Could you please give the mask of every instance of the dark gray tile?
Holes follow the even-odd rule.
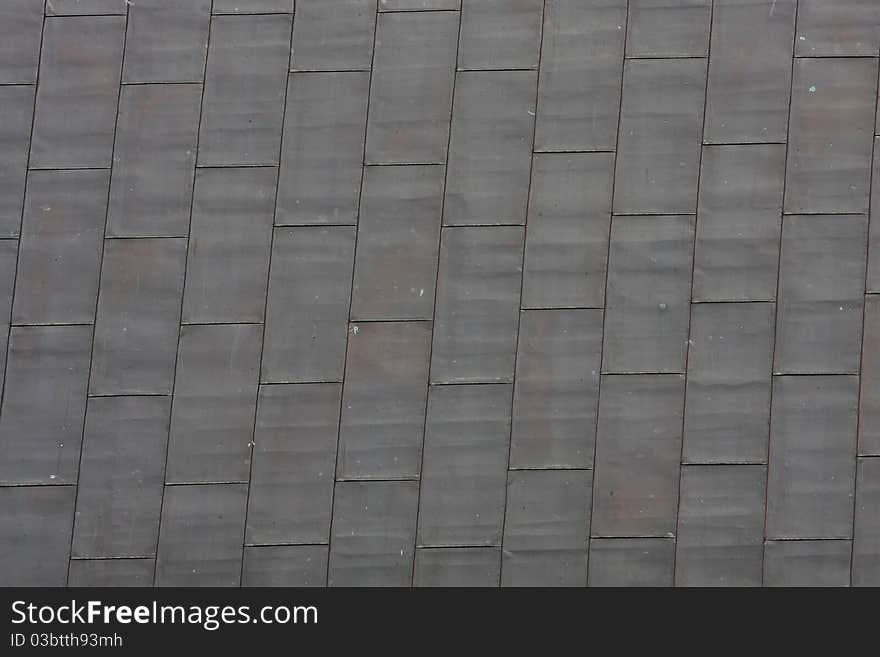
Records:
[[[455,68],[456,39],[458,32],[458,14],[442,13],[415,13],[381,14],[378,24],[373,68],[369,123],[367,130],[366,161],[370,163],[442,163],[446,162]]]
[[[416,549],[414,586],[421,587],[497,587],[499,583],[501,563],[501,553],[499,548],[440,548],[436,549]]]
[[[714,0],[713,22],[704,136],[707,142],[750,142],[785,141],[787,132],[796,0]]]
[[[196,176],[183,311],[183,322],[262,322],[264,315],[277,171],[273,168],[223,168],[219,169],[200,169]]]
[[[36,82],[43,20],[42,3],[31,0],[7,0],[0,8],[0,84],[28,84]]]
[[[783,222],[776,346],[774,372],[785,373],[859,373],[867,239],[867,218],[863,216],[806,216],[786,216]]]
[[[610,258],[607,289],[603,372],[684,372],[690,307],[692,260],[695,221],[693,216],[673,216],[655,217],[622,216],[613,218],[611,232]]]
[[[511,385],[489,385],[473,386],[432,386],[429,395],[421,485],[418,544],[431,546],[500,545],[505,503],[510,432]],[[434,576],[441,577],[442,571]]]
[[[239,14],[262,13],[292,13],[294,8],[295,0],[213,0],[213,14]]]
[[[116,14],[122,15],[126,13],[126,0],[46,0],[46,16],[61,15],[93,15]]]
[[[215,482],[246,482],[249,476],[257,394],[262,326],[251,324],[182,326],[180,334],[180,343],[176,373],[166,476],[168,483]]]
[[[880,137],[875,137],[874,142],[874,152],[877,156],[874,163],[873,170],[872,195],[871,211],[869,235],[869,246],[867,276],[867,291],[880,292],[880,202],[876,201],[880,198]],[[880,132],[880,113],[878,113],[878,132]]]
[[[380,0],[379,5],[379,11],[395,11],[442,10],[446,9],[453,10],[460,8],[461,0]]]
[[[852,574],[852,585],[857,586],[880,586],[880,458],[859,458],[858,469],[855,514]]]
[[[444,169],[438,166],[367,167],[365,172],[358,231],[358,240],[351,313],[353,319],[431,319],[433,312],[443,197]]]
[[[705,57],[708,53],[710,21],[712,0],[631,0],[629,8],[627,28],[627,57]]]
[[[351,325],[348,341],[340,432],[337,477],[343,479],[397,478],[418,476],[422,449],[431,335],[431,325],[427,322],[372,322]]]
[[[14,327],[10,333],[5,391],[0,419],[0,484],[59,484],[76,482],[79,463],[92,333],[91,326],[65,326],[61,327]]]
[[[873,0],[836,0],[830,3],[825,0],[801,0],[799,4],[795,55],[805,57],[836,56],[870,56],[877,57],[880,46],[880,33],[877,28],[880,23],[880,6]]]
[[[589,567],[589,587],[671,587],[673,583],[673,576],[675,553],[675,541],[671,539],[659,538],[592,539],[590,546]]]
[[[432,357],[431,380],[436,383],[509,382],[513,381],[522,268],[523,229],[516,227],[445,228],[442,233]]]
[[[75,492],[75,486],[28,486],[24,487],[0,487],[0,587],[62,587],[66,584]]]
[[[276,225],[319,224],[356,224],[357,220],[364,151],[365,127],[370,80],[369,72],[343,72],[339,73],[295,73],[290,76],[288,99],[286,110],[276,213]]]
[[[863,344],[862,349],[858,451],[860,455],[880,455],[880,296],[867,295],[865,299]]]
[[[868,207],[874,114],[877,98],[878,67],[877,59],[795,59],[784,211],[792,213],[805,212],[866,212]]]
[[[7,347],[7,342],[9,334],[9,319],[11,311],[17,261],[18,241],[9,239],[0,240],[0,386],[2,386],[6,367]]]
[[[198,161],[200,165],[261,164],[277,164],[281,138],[283,109],[288,73],[292,25],[290,16],[257,15],[244,17],[215,17],[211,19],[211,47],[208,56],[202,113]]]
[[[369,70],[371,66],[376,15],[376,0],[298,0],[294,18],[293,47],[291,64],[293,70],[319,71],[358,70]]]
[[[708,146],[703,148],[698,217],[696,235],[693,297],[698,300],[729,301],[774,300],[776,294],[785,164],[785,145],[758,145]]]
[[[575,154],[539,154],[534,157],[525,252],[523,291],[523,307],[600,307],[604,304],[613,168],[613,153],[579,153]]]
[[[587,578],[587,555],[589,536],[592,472],[581,470],[533,470],[529,471],[511,471],[509,475],[503,549],[501,586],[585,586]]]
[[[332,384],[269,385],[261,387],[256,422],[246,540],[249,544],[272,543],[320,543],[329,541],[329,533],[339,422],[341,385]]]
[[[98,16],[86,18],[50,18],[45,21],[39,83],[37,95],[30,163],[31,167],[108,167],[111,163],[125,27],[125,18],[116,16]]]
[[[410,586],[412,578],[418,497],[418,481],[377,481],[373,482],[341,482],[336,484],[332,542],[331,546],[328,585],[333,586]]]
[[[186,236],[189,227],[202,85],[172,84],[122,86],[108,214],[107,235],[112,236]]]
[[[786,376],[774,378],[766,531],[768,538],[850,538],[852,533],[854,482],[856,466],[854,457],[858,404],[858,376]]]
[[[692,309],[687,384],[683,458],[688,463],[766,463],[769,429],[770,397],[775,308],[773,303],[720,303],[716,304],[695,304]]]
[[[809,540],[807,541],[768,541],[765,546],[764,567],[764,585],[770,587],[782,586],[787,587],[847,587],[850,583],[851,540]]]
[[[612,376],[603,376],[599,413],[596,458],[595,499],[593,509],[592,535],[617,537],[640,536],[672,537],[675,527],[678,498],[684,392],[684,376],[673,375]]]
[[[328,552],[328,546],[262,546],[258,547],[245,547],[242,586],[249,587],[323,587],[326,581]]]
[[[332,228],[303,227],[275,229],[274,248],[269,284],[261,381],[268,382],[342,381],[355,240],[355,227],[336,227]]]
[[[548,0],[545,4],[542,49],[537,106],[535,151],[598,150],[613,150],[616,145],[618,112],[620,99],[620,76],[623,56],[626,16],[626,0]]]
[[[510,464],[512,468],[592,467],[599,390],[603,319],[601,310],[526,310],[521,313],[513,411]]]
[[[135,557],[155,555],[162,500],[171,400],[164,396],[93,398],[89,399],[83,442],[72,556],[79,557]]]
[[[68,587],[152,587],[155,564],[154,559],[75,559],[70,561],[70,568],[67,583]]]
[[[243,484],[166,486],[165,490],[155,578],[155,586],[179,586],[202,587],[239,586],[241,577],[242,549],[246,508],[247,486]]]
[[[211,0],[199,0],[184,2],[176,0],[140,0],[129,5],[128,26],[123,74],[123,81],[128,82],[202,81],[208,44]]]
[[[480,70],[522,68],[537,68],[540,48],[544,0],[464,0],[461,9],[461,27],[458,64],[460,69]]]
[[[535,71],[501,71],[497,72],[464,72],[457,75],[445,200],[444,225],[524,224],[527,208],[536,97]]]
[[[20,228],[27,170],[30,134],[34,105],[34,86],[0,86],[0,153],[0,236],[7,237],[18,236]]]
[[[692,213],[696,210],[706,73],[706,61],[702,59],[657,60],[628,60],[624,67],[623,91],[616,170],[616,182],[613,206],[616,214],[658,213]]]
[[[710,466],[686,466],[682,469],[675,577],[676,586],[760,586],[762,581],[763,546],[766,470],[763,465],[714,465]]]
[[[15,297],[12,315],[13,324],[92,323],[95,316],[109,180],[109,171],[35,171],[30,173],[21,232]]]
[[[170,394],[172,388],[186,256],[186,239],[139,239],[135,240],[107,240],[105,244],[90,386],[90,394],[122,394],[155,393]]]

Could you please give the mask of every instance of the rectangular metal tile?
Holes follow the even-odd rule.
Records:
[[[444,225],[524,224],[526,216],[533,136],[536,92],[536,73],[529,71],[502,71],[498,72],[464,72],[457,75],[451,134],[444,216]]]
[[[84,15],[125,14],[127,7],[125,0],[46,0],[46,16],[65,15]]]
[[[175,0],[141,0],[129,4],[125,59],[122,77],[124,82],[198,82],[203,80],[208,43],[211,0],[190,0],[186,2]]]
[[[385,166],[366,168],[358,229],[358,239],[351,313],[353,319],[431,319],[433,312],[443,197],[444,168],[439,166]]]
[[[211,19],[211,45],[208,56],[202,113],[198,161],[200,165],[263,164],[277,164],[281,139],[282,119],[290,51],[292,20],[290,16],[257,15],[242,17],[215,17]]]
[[[33,0],[6,0],[0,7],[0,84],[28,84],[36,82],[43,20],[42,4]]]
[[[246,508],[247,486],[242,484],[166,486],[165,490],[156,569],[155,586],[184,586],[197,587],[239,586],[241,578],[242,548]]]
[[[167,483],[216,482],[247,482],[249,476],[257,394],[262,325],[183,325],[180,334],[180,343],[176,373],[166,476]]]
[[[0,416],[0,484],[63,484],[76,482],[79,465],[83,420],[85,412],[92,330],[91,326],[64,326],[60,327],[13,327],[10,333],[5,391]]]
[[[0,387],[2,387],[6,368],[7,348],[7,342],[9,334],[9,318],[11,314],[18,250],[18,241],[4,238],[0,243]]]
[[[548,0],[545,5],[542,48],[537,106],[535,151],[614,150],[616,143],[618,114],[620,98],[620,80],[625,35],[623,27],[626,21],[626,0]]]
[[[868,292],[880,292],[880,137],[876,137],[873,141],[875,158],[874,156],[870,220],[869,225],[869,246],[866,283]],[[878,113],[878,132],[880,132],[880,113]]]
[[[858,376],[786,376],[774,378],[767,512],[767,538],[851,538],[855,469],[854,455],[858,406]]]
[[[109,180],[109,172],[105,170],[89,171],[34,171],[29,173],[27,194],[21,232],[15,299],[12,314],[13,324],[92,323],[95,316]]]
[[[90,394],[125,394],[152,393],[171,394],[175,361],[186,253],[186,239],[140,239],[136,240],[106,240],[95,331],[95,340],[90,385]]]
[[[401,478],[419,476],[425,416],[431,332],[431,325],[427,322],[372,322],[361,324],[352,324],[348,338],[337,472],[337,479]]]
[[[30,486],[26,487],[0,487],[0,587],[62,587],[66,585],[74,502],[76,490],[74,486]]]
[[[852,574],[852,585],[857,586],[880,586],[880,458],[858,458],[858,469],[855,514]]]
[[[789,213],[866,212],[868,207],[874,114],[878,95],[878,59],[795,59],[784,210]]]
[[[797,40],[794,54],[803,57],[838,56],[870,56],[877,57],[880,46],[880,35],[877,28],[880,23],[880,4],[872,0],[836,0],[830,3],[825,0],[800,0],[798,11]]]
[[[695,254],[693,299],[712,301],[739,301],[774,300],[776,293],[786,147],[782,145],[737,145],[733,146],[707,146],[703,148]]]
[[[702,59],[628,60],[624,66],[623,91],[616,166],[616,181],[613,207],[616,214],[658,213],[692,213],[696,210],[706,73],[706,61]]]
[[[125,18],[116,16],[97,16],[85,18],[50,18],[45,21],[39,84],[37,94],[30,165],[37,168],[54,167],[109,167],[111,162],[125,27]]]
[[[591,531],[593,536],[627,537],[632,536],[670,536],[674,533],[679,489],[679,478],[682,432],[682,410],[685,389],[683,376],[665,375],[614,376],[603,376],[599,412],[596,458],[595,496]]]
[[[692,260],[695,220],[693,216],[670,216],[656,217],[620,216],[612,220],[609,269],[607,289],[603,372],[684,372],[690,307]]]
[[[350,298],[355,236],[355,227],[301,227],[275,229],[272,264],[269,283],[261,382],[342,381]]]
[[[107,223],[107,235],[112,236],[186,236],[189,227],[202,85],[174,84],[122,86]]]
[[[324,587],[327,574],[328,546],[261,546],[259,547],[245,547],[242,586],[249,587]]]
[[[413,11],[424,10],[428,11],[435,10],[455,10],[460,8],[461,0],[380,0],[379,7],[379,12],[388,11]]]
[[[446,162],[455,68],[456,45],[459,23],[456,12],[381,14],[378,19],[370,101],[370,114],[367,128],[366,163],[442,163]]]
[[[429,394],[421,485],[418,544],[427,546],[500,545],[505,503],[510,432],[511,385],[488,385],[472,386],[432,386]],[[424,566],[431,572],[430,559]],[[443,577],[442,570],[434,576]]]
[[[281,165],[276,212],[276,225],[319,224],[356,224],[357,220],[364,151],[365,128],[370,79],[369,72],[342,72],[338,73],[295,73],[290,75],[288,98],[282,145]]]
[[[213,14],[239,14],[262,13],[292,13],[294,6],[294,0],[213,0]]]
[[[850,580],[851,540],[810,540],[808,541],[768,541],[765,546],[764,569],[764,587],[840,587],[849,586]]]
[[[432,350],[431,381],[437,383],[509,382],[513,380],[521,284],[523,231],[520,227],[474,227],[470,228],[447,228],[442,230],[440,264]]]
[[[859,369],[867,244],[867,217],[857,215],[839,216],[786,216],[783,223],[776,347],[774,371],[781,373],[858,373]]]
[[[796,0],[714,0],[711,52],[709,62],[704,139],[708,142],[718,143],[784,141],[787,134],[792,59],[792,44],[794,37]]]
[[[336,487],[328,585],[335,586],[410,586],[412,578],[418,497],[418,482],[406,481],[378,481],[374,482],[339,482]]]
[[[587,579],[587,555],[589,536],[592,472],[581,470],[533,470],[529,471],[511,471],[509,475],[503,549],[501,582],[502,586],[584,586]],[[553,509],[552,515],[547,513],[547,509]]]
[[[512,468],[592,467],[599,388],[603,317],[601,310],[526,310],[521,313],[513,411],[510,464]]]
[[[34,86],[0,86],[0,166],[0,237],[15,237],[19,235],[21,221],[26,178],[30,135],[34,104]]]
[[[377,6],[375,0],[299,0],[294,17],[291,69],[311,71],[369,70],[371,65]]]
[[[686,466],[682,469],[680,506],[678,523],[675,580],[676,586],[761,586],[762,576],[766,467],[761,465],[713,465],[709,466]]]
[[[155,555],[162,500],[171,400],[165,396],[93,398],[89,399],[83,441],[73,545],[73,557],[135,557]],[[154,569],[150,563],[150,581]]]
[[[331,509],[339,423],[341,387],[338,383],[325,384],[271,385],[260,387],[254,444],[246,541],[250,544],[273,543],[320,543],[329,541]]]
[[[200,323],[225,322],[262,322],[264,315],[277,172],[275,168],[223,168],[219,169],[200,169],[196,175],[182,321]]]
[[[710,23],[712,0],[630,0],[628,14],[627,57],[705,57],[708,53]]]
[[[71,559],[67,583],[68,587],[152,587],[155,564],[154,559]]]
[[[579,153],[575,154],[539,154],[534,157],[524,262],[523,307],[600,307],[604,304],[613,168],[613,153]]]
[[[464,0],[461,9],[461,28],[458,63],[459,69],[474,70],[537,68],[538,63],[544,0]]]
[[[671,587],[673,583],[673,576],[675,553],[675,541],[671,539],[659,538],[592,539],[590,546],[589,567],[589,587]]]
[[[416,550],[414,586],[419,587],[497,587],[499,583],[501,563],[501,553],[499,548],[421,548]]]
[[[770,398],[775,309],[773,303],[720,303],[716,304],[695,304],[692,309],[687,383],[683,459],[689,463],[766,463],[769,428]]]
[[[859,455],[880,455],[880,296],[869,295],[865,296],[864,329],[862,350],[858,448]]]

